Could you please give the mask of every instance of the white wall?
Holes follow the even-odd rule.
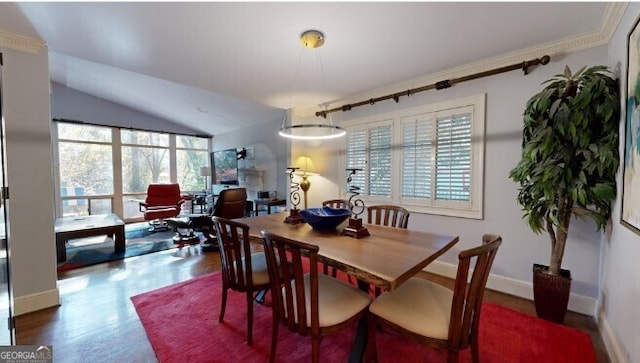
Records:
[[[0,48],[4,56],[3,77],[3,110],[6,123],[6,140],[8,183],[10,191],[9,232],[11,258],[10,262],[15,302],[15,313],[19,314],[59,304],[59,295],[56,284],[57,279],[55,249],[51,135],[48,59],[46,48],[35,54]]]
[[[129,128],[134,128],[164,132],[195,135],[200,133],[192,129],[140,112],[136,110],[77,91],[57,83],[52,83],[51,110],[51,119],[62,119],[92,123],[96,124]]]
[[[640,308],[640,268],[638,268],[638,256],[640,256],[640,237],[619,223],[620,219],[622,188],[622,165],[618,174],[618,196],[614,206],[613,221],[609,236],[605,236],[602,251],[601,303],[599,320],[604,339],[613,362],[640,362]],[[612,67],[620,66],[622,97],[626,88],[627,37],[628,33],[640,14],[640,3],[630,3],[609,46],[609,60],[608,64]],[[621,141],[620,145],[621,161],[624,154],[624,120],[620,126]],[[625,101],[620,101],[624,108]]]
[[[278,130],[281,124],[282,120],[275,120],[231,132],[216,135],[213,139],[212,146],[213,151],[231,148],[253,148],[253,158],[239,161],[239,168],[250,168],[254,167],[258,169],[264,170],[264,190],[277,191],[279,197],[286,198],[288,178],[285,172],[286,168],[289,164],[288,155],[287,151],[289,146],[278,134]],[[248,195],[250,199],[255,198],[253,195]]]
[[[493,276],[489,283],[490,287],[528,298],[532,298],[532,263],[548,264],[550,245],[547,234],[536,235],[531,232],[516,201],[517,185],[508,178],[508,173],[520,160],[522,119],[525,102],[542,88],[541,83],[564,70],[567,63],[574,71],[584,65],[607,64],[607,48],[603,46],[563,56],[560,60],[553,58],[548,65],[535,68],[526,76],[518,70],[455,85],[449,89],[438,91],[429,91],[400,98],[400,102],[384,101],[372,106],[362,106],[347,112],[337,112],[332,115],[335,124],[373,114],[380,114],[407,108],[486,93],[486,138],[485,161],[484,220],[476,220],[411,213],[409,228],[429,231],[460,235],[460,242],[440,260],[452,265],[435,264],[429,268],[439,273],[450,274],[457,261],[457,252],[478,244],[482,234],[490,232],[502,235],[504,241],[492,269]],[[570,309],[594,315],[598,290],[600,263],[600,233],[596,233],[594,222],[573,220],[562,268],[570,269],[573,277]],[[320,171],[322,177],[313,177],[309,197],[309,207],[319,206],[322,200],[339,196],[344,182],[344,168],[339,157],[339,149],[343,147],[344,139],[337,142],[318,142],[314,144],[298,141],[292,142],[292,158],[308,153]]]

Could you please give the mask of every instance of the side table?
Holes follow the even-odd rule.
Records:
[[[267,213],[271,215],[271,208],[273,207],[282,206],[286,206],[287,200],[285,199],[257,199],[255,200],[254,201],[255,209],[255,213],[256,217],[259,214],[260,206],[266,206],[267,208]]]

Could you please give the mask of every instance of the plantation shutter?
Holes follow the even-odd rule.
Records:
[[[347,142],[346,153],[346,169],[353,169],[351,168],[361,169],[361,171],[356,172],[356,174],[352,176],[352,180],[351,185],[359,187],[361,193],[367,194],[365,187],[366,157],[366,151],[367,147],[366,140],[367,130],[359,130],[357,131],[351,131],[347,133],[346,144]],[[349,190],[349,185],[347,185],[345,190]]]
[[[369,160],[368,171],[369,177],[368,184],[368,194],[372,196],[383,196],[387,197],[391,196],[391,161],[392,127],[388,125],[370,128],[368,132],[369,154]]]
[[[436,120],[436,162],[435,199],[451,201],[470,201],[471,169],[471,125],[472,113],[469,111],[461,113],[444,114],[438,113]],[[455,112],[461,112],[458,108]]]
[[[466,218],[483,219],[484,150],[485,116],[485,94],[462,99],[443,102],[356,120],[348,128],[345,148],[346,167],[362,169],[353,176],[353,185],[359,187],[364,201],[371,204],[388,203],[402,205],[413,212]]]
[[[401,188],[401,196],[404,198],[419,198],[430,199],[432,194],[432,169],[433,130],[434,123],[433,122],[432,114],[423,114],[411,119],[404,120],[403,127],[402,169],[401,176],[402,183]]]
[[[355,130],[350,130],[347,135],[346,156],[346,169],[355,168],[362,169],[362,171],[356,173],[352,178],[351,185],[357,186],[361,189],[361,193],[365,195],[387,197],[391,195],[391,162],[392,128],[391,124],[387,123],[382,125]]]

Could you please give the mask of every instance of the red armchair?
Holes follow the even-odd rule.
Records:
[[[179,184],[176,183],[172,184],[149,184],[147,191],[147,196],[144,202],[139,203],[139,210],[144,213],[144,219],[149,222],[151,226],[150,231],[165,230],[169,228],[164,219],[175,217],[179,214],[184,200],[181,195]]]

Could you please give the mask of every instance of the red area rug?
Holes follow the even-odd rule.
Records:
[[[246,346],[246,311],[244,295],[233,291],[229,292],[225,322],[217,323],[221,298],[221,277],[218,271],[194,279],[135,296],[131,298],[158,359],[163,362],[268,362],[271,336],[271,307],[254,304],[254,346]],[[485,363],[498,362],[532,362],[537,363],[596,362],[592,344],[587,334],[571,328],[546,321],[486,302],[481,314],[480,347],[481,361]],[[379,362],[445,362],[443,356],[438,352],[385,332],[377,332]],[[281,327],[276,361],[289,362],[301,362],[310,361],[311,343],[309,338],[299,337]],[[322,362],[345,362],[355,333],[354,329],[323,338],[320,349]],[[469,350],[461,353],[461,362],[471,362]]]

